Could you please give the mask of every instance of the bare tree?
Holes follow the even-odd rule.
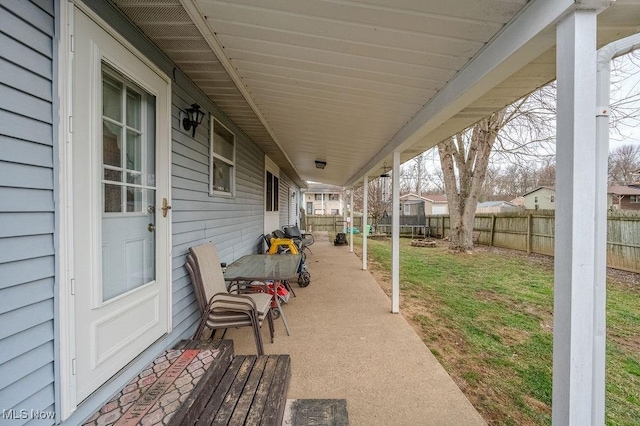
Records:
[[[638,178],[635,174],[640,168],[640,145],[625,144],[611,151],[608,163],[608,171],[609,185],[625,185],[633,183]]]
[[[501,110],[484,119],[475,125],[467,132],[458,134],[438,144],[438,150],[441,161],[448,202],[449,206],[451,249],[459,251],[470,251],[473,247],[472,235],[475,212],[489,162],[491,150],[497,138],[499,130],[504,126],[505,110]]]
[[[387,177],[382,177],[385,173],[379,177],[375,178],[368,182],[368,197],[367,201],[368,211],[368,215],[372,218],[374,229],[378,227],[380,219],[388,212],[391,205],[391,180]],[[361,210],[363,205],[363,189],[361,187],[354,190],[354,210]]]

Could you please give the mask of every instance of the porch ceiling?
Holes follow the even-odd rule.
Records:
[[[230,1],[211,0],[114,0],[118,7],[144,31],[195,83],[295,181],[315,181],[338,185],[354,184],[364,174],[379,175],[383,164],[391,165],[390,155],[394,149],[403,149],[403,161],[416,155],[454,133],[555,78],[554,22],[563,11],[575,6],[573,0],[451,0],[447,1],[399,0],[238,0]],[[640,31],[640,0],[619,0],[599,16],[599,44],[603,44]],[[324,170],[315,169],[314,159],[328,162]]]

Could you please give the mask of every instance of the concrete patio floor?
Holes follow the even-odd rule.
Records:
[[[391,301],[368,271],[363,271],[361,259],[349,251],[349,246],[335,246],[325,239],[314,244],[306,260],[313,280],[306,289],[293,284],[297,297],[291,299],[284,309],[291,331],[291,336],[287,336],[281,319],[276,320],[276,331],[274,343],[269,342],[267,325],[262,326],[266,354],[291,354],[292,374],[288,397],[293,399],[310,398],[347,399],[350,425],[482,425],[486,423],[438,362],[408,323],[403,316],[390,313]],[[226,338],[234,339],[236,354],[256,354],[256,347],[249,329],[238,329],[228,331]]]

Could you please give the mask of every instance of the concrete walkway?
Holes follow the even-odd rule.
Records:
[[[391,302],[368,271],[362,271],[361,259],[349,251],[349,246],[334,247],[329,241],[317,241],[312,247],[313,253],[307,256],[307,262],[312,278],[311,284],[304,289],[293,283],[296,294],[284,308],[291,330],[291,336],[287,336],[281,320],[276,320],[276,332],[274,344],[269,343],[267,324],[263,326],[265,349],[267,354],[290,354],[292,361],[292,376],[287,398],[309,398],[346,399],[351,425],[482,425],[486,423],[430,352],[402,315],[390,314]],[[250,329],[229,330],[225,338],[233,338],[237,354],[255,354],[256,350]]]

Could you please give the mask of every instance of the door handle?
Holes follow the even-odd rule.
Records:
[[[154,232],[155,228],[155,225],[153,223],[149,223],[147,228],[149,232]]]
[[[168,204],[167,198],[163,198],[162,205],[162,211],[163,217],[167,217],[168,209],[169,211],[172,207],[169,205]]]

